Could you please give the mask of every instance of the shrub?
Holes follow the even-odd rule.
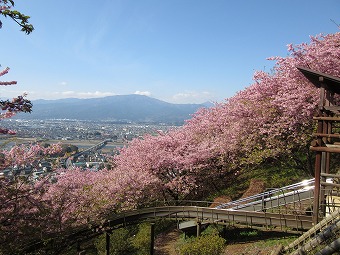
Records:
[[[132,244],[134,247],[134,248],[138,250],[140,255],[148,255],[150,252],[150,244],[151,246],[150,239],[150,225],[147,223],[142,223],[140,224],[139,225],[139,230],[138,232],[132,240]]]
[[[130,233],[128,229],[124,228],[119,228],[121,229],[114,230],[110,236],[110,254],[113,255],[124,255],[128,254],[133,250],[133,246],[131,245],[130,238]],[[105,235],[102,235],[97,239],[95,244],[98,251],[98,254],[105,254],[106,240]]]
[[[206,231],[202,233],[202,235],[196,238],[192,237],[185,241],[184,243],[180,244],[179,249],[181,255],[218,255],[222,253],[224,248],[225,240],[221,237],[219,235],[217,230],[215,229],[208,228],[209,231]]]

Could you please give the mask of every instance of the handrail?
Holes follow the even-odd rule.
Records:
[[[114,215],[106,220],[104,223],[93,226],[92,229],[96,231],[103,231],[114,228],[127,225],[129,223],[135,223],[147,219],[165,218],[178,220],[189,219],[194,219],[198,222],[212,223],[227,222],[232,222],[243,223],[249,225],[257,225],[283,227],[292,228],[301,230],[304,229],[308,229],[312,227],[312,217],[305,215],[287,215],[275,213],[244,211],[241,210],[237,211],[233,211],[222,209],[202,207],[192,206],[166,206],[162,207],[145,208],[138,210],[128,211]]]

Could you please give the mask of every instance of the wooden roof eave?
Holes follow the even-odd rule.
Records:
[[[335,93],[340,94],[340,78],[330,75],[312,70],[308,68],[297,66],[297,69],[301,72],[302,72],[305,77],[312,83],[317,87],[319,88],[322,86],[327,90]]]

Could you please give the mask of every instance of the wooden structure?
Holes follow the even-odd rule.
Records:
[[[326,73],[317,72],[307,68],[301,67],[297,67],[310,82],[320,89],[320,100],[318,106],[318,112],[314,119],[317,123],[317,131],[312,135],[316,138],[312,142],[310,149],[316,152],[315,167],[315,185],[313,211],[313,221],[315,225],[319,220],[319,219],[325,216],[325,210],[324,205],[326,185],[326,176],[330,174],[330,165],[331,153],[340,153],[340,78],[325,74]],[[339,96],[337,100],[335,94]]]

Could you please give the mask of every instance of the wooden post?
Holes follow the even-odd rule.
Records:
[[[108,255],[110,254],[110,236],[108,232],[105,233],[106,245],[106,250],[105,254]]]
[[[83,255],[87,252],[85,250],[81,249],[81,245],[79,241],[77,243],[77,254],[79,255]]]
[[[317,224],[319,220],[318,214],[319,216],[320,196],[320,183],[322,163],[322,154],[321,150],[316,152],[315,165],[315,172],[314,176],[315,180],[314,197],[313,210],[313,224]],[[319,133],[323,133],[323,122],[322,120],[318,120],[317,132]],[[320,107],[322,107],[323,103],[323,101],[324,89],[321,89],[320,102]],[[323,146],[323,142],[321,138],[319,136],[318,141],[318,146]],[[323,116],[320,110],[319,112],[319,116]]]
[[[325,217],[326,207],[326,201],[325,186],[320,184],[326,181],[325,178],[326,177],[320,176],[320,183],[319,208],[319,216]],[[326,173],[326,170],[327,152],[322,152],[321,155],[321,168],[320,172],[322,173]]]
[[[154,236],[155,223],[151,223],[150,226],[150,240],[151,238],[150,245],[150,255],[154,255],[154,240],[155,234]]]
[[[227,229],[226,225],[223,225],[223,230],[222,234],[224,238],[227,236]]]
[[[321,167],[321,154],[323,153],[318,151],[316,154],[315,165],[315,183],[314,194],[313,213],[313,223],[316,224],[318,223],[319,203],[320,193],[320,185]]]
[[[201,233],[201,222],[198,221],[197,224],[197,237],[199,237]]]

